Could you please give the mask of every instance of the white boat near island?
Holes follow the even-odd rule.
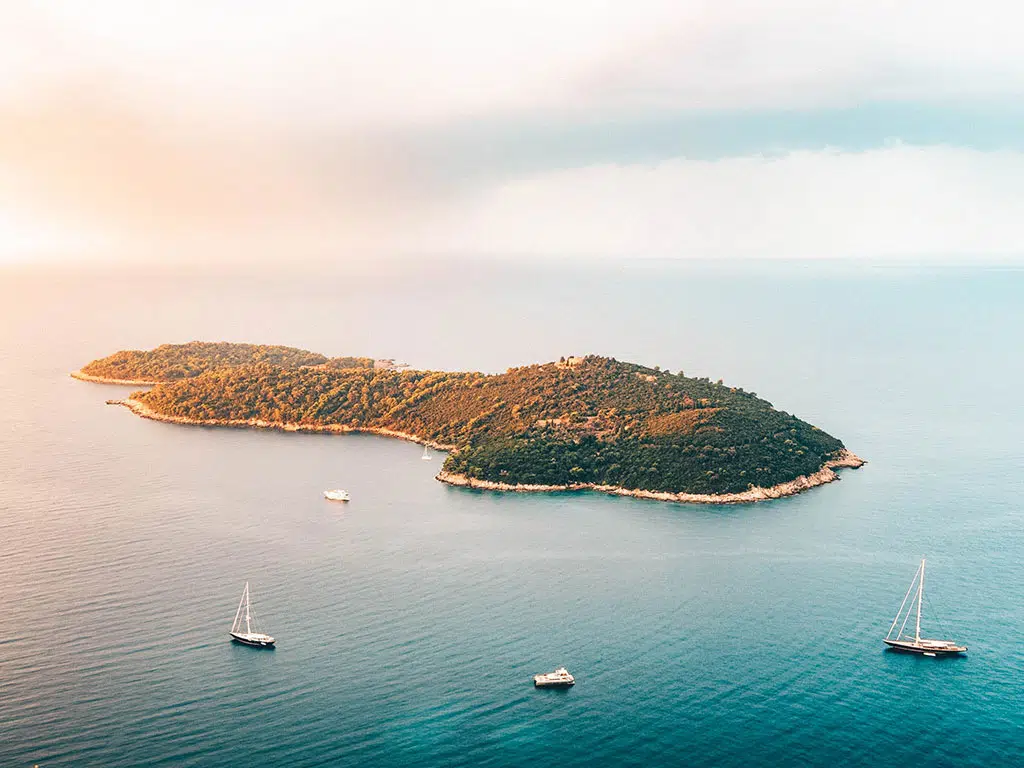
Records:
[[[430,461],[433,457],[429,450],[429,445],[424,445],[424,451],[421,457],[422,460],[426,461]]]
[[[233,641],[256,647],[269,648],[274,647],[275,639],[270,635],[260,631],[256,618],[251,606],[249,583],[246,582],[242,597],[230,632]]]
[[[323,494],[326,499],[334,501],[346,502],[350,501],[350,495],[346,490],[340,489],[325,490]]]
[[[966,653],[968,649],[949,640],[926,639],[921,637],[921,621],[925,567],[925,558],[921,563],[884,641],[893,650],[920,654],[931,657],[942,655],[953,655]],[[916,609],[915,631],[913,637],[903,635],[911,615],[915,613],[915,603]],[[893,633],[902,616],[903,620],[894,638]],[[911,600],[911,595],[917,589],[916,599]],[[903,616],[905,607],[907,616]]]
[[[552,672],[534,675],[534,681],[535,687],[569,687],[575,684],[574,676],[570,674],[566,668],[560,667]]]

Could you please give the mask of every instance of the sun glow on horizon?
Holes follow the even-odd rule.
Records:
[[[12,215],[0,208],[0,266],[15,265],[28,265],[44,262],[58,261],[70,257],[86,245],[86,238],[77,238],[71,235],[62,235],[40,221]]]

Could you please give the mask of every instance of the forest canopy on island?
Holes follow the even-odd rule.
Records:
[[[399,431],[450,448],[444,470],[480,480],[517,484],[569,485],[589,483],[641,490],[707,494],[738,493],[755,486],[767,487],[815,472],[844,448],[839,440],[742,389],[600,356],[575,357],[557,362],[513,368],[502,374],[375,369],[371,358],[334,358],[285,347],[197,343],[161,346],[151,352],[121,352],[86,366],[83,372],[115,378],[163,380],[151,390],[131,396],[159,414],[203,422],[258,420],[315,429],[332,426]]]
[[[365,357],[351,357],[331,358],[305,350],[284,346],[219,342],[219,343],[193,341],[185,344],[164,344],[150,351],[134,350],[123,350],[109,356],[92,362],[82,368],[81,373],[94,377],[110,379],[161,382],[193,377],[208,371],[263,363],[289,368],[309,366],[322,366],[334,368],[372,368],[375,360]]]

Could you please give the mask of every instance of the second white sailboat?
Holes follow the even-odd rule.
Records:
[[[233,640],[240,643],[256,647],[269,648],[274,646],[276,640],[271,636],[259,630],[255,615],[252,611],[248,581],[245,586],[230,633]]]
[[[962,654],[967,652],[967,647],[958,645],[952,641],[921,638],[921,618],[925,569],[925,560],[923,558],[897,614],[884,641],[893,650],[922,654],[928,656]],[[913,612],[916,604],[916,615],[913,638],[903,634]],[[901,618],[904,618],[894,638],[893,633]],[[917,591],[916,599],[910,600],[916,586]],[[905,607],[907,616],[903,616]]]

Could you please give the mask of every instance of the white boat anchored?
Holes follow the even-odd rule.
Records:
[[[575,681],[573,676],[563,666],[552,672],[534,675],[534,681],[535,687],[569,687],[574,685]]]
[[[898,651],[922,654],[929,657],[967,653],[967,647],[958,645],[954,641],[927,639],[921,637],[921,617],[925,568],[925,560],[923,559],[884,641],[891,648]],[[916,603],[916,614],[915,629],[913,637],[903,634]],[[892,636],[902,616],[903,620],[895,637]],[[916,600],[910,598],[916,586],[917,591]],[[905,607],[907,616],[903,616]]]
[[[342,489],[325,490],[323,494],[327,500],[346,502],[350,501],[350,496],[348,492]]]
[[[274,646],[275,642],[273,637],[260,631],[254,614],[251,607],[249,585],[247,581],[243,593],[230,633],[233,640],[240,643],[257,647],[269,648]]]
[[[429,450],[429,446],[425,444],[424,447],[424,451],[421,457],[422,460],[426,461],[430,461],[433,457]]]

